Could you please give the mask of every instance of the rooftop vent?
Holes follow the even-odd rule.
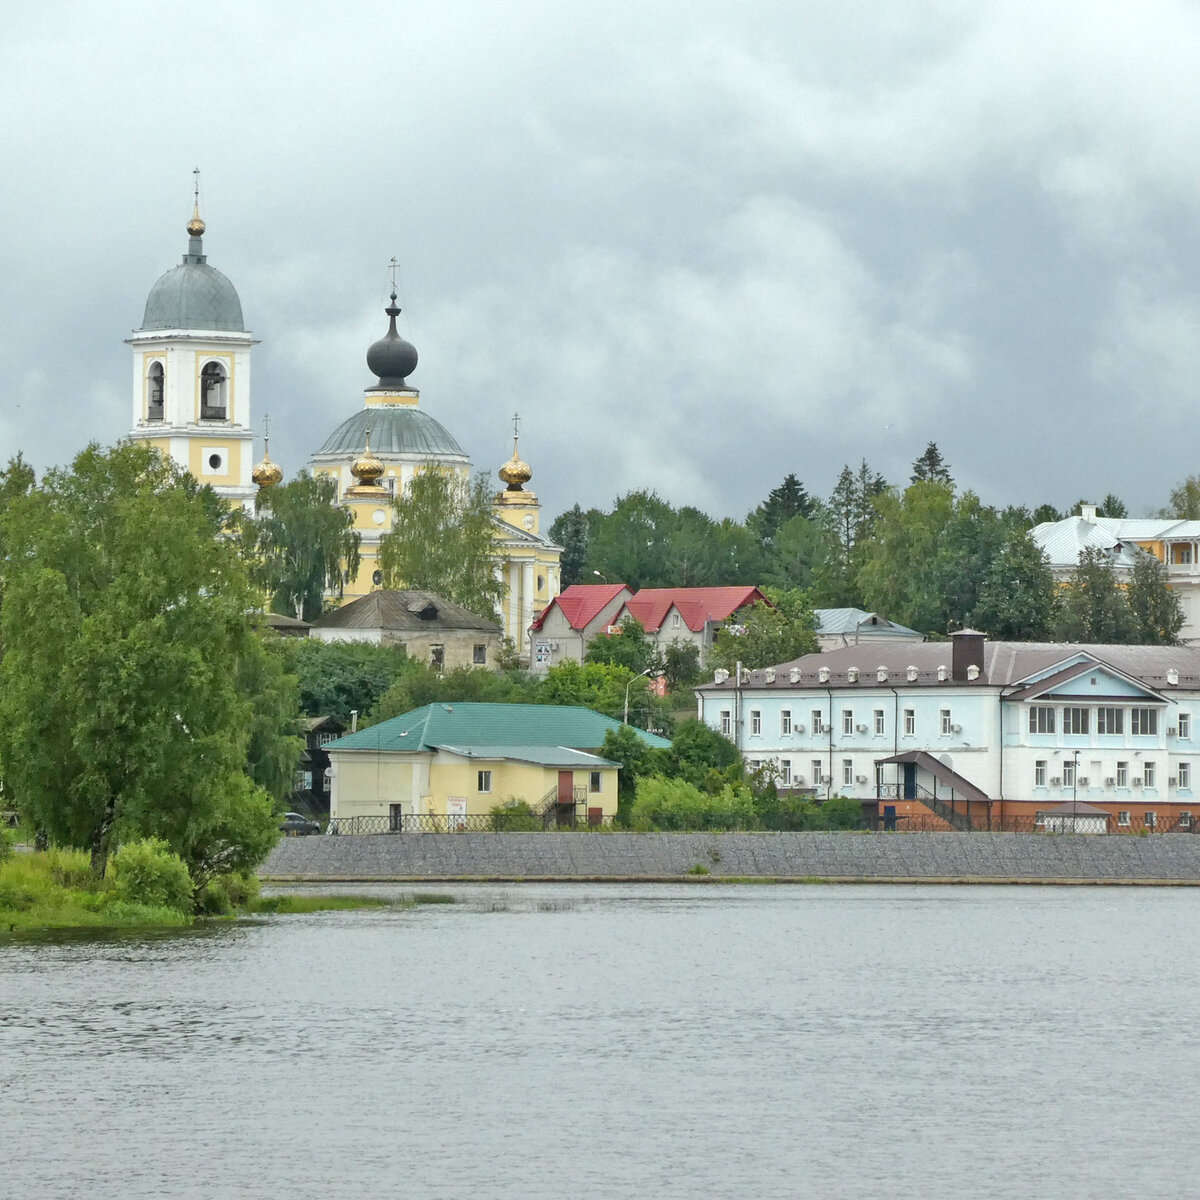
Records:
[[[769,667],[764,670],[764,683],[771,684],[776,681],[776,671],[774,667]]]
[[[880,665],[877,670],[877,678],[878,682],[883,683],[887,682],[889,675],[888,669],[885,665]]]
[[[918,667],[910,664],[906,669],[906,678],[908,682],[914,682],[917,680],[919,673]]]
[[[852,666],[847,669],[847,678],[849,683],[857,683],[859,678],[859,668]]]
[[[1177,668],[1169,668],[1167,672],[1167,681],[1169,685],[1177,686],[1179,682],[1179,673]]]
[[[717,669],[714,673],[714,683],[721,684],[727,681],[730,676],[730,672],[725,669]]]
[[[818,671],[818,679],[821,684],[825,684],[829,682],[831,673],[830,668],[826,666],[821,666]]]
[[[799,683],[801,678],[801,669],[793,667],[789,671],[789,681],[794,684]]]
[[[980,675],[981,671],[980,667],[974,664],[970,664],[967,669],[967,681],[975,681]]]

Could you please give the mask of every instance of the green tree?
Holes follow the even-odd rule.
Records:
[[[2,519],[9,550],[7,589],[0,621],[0,753],[8,792],[25,815],[61,844],[91,848],[93,866],[102,875],[115,838],[160,837],[187,862],[214,827],[229,820],[260,847],[275,835],[272,799],[245,775],[254,701],[238,684],[255,675],[241,668],[242,659],[264,652],[246,617],[253,593],[234,546],[219,535],[223,511],[211,493],[144,443],[122,443],[110,451],[89,445],[68,469],[50,471],[37,489],[12,501]]]
[[[863,460],[857,473],[844,466],[829,500],[822,508],[821,515],[828,541],[828,549],[816,574],[815,591],[821,604],[834,607],[857,606],[862,602],[858,579],[862,562],[870,542],[878,515],[875,501],[888,490],[885,480]]]
[[[1062,519],[1064,515],[1052,505],[1044,503],[1035,508],[1031,515],[1031,524],[1035,525],[1043,523],[1054,523]]]
[[[632,727],[623,725],[617,729],[608,731],[599,752],[602,757],[620,764],[618,772],[618,824],[626,826],[636,793],[638,779],[661,770],[662,752],[647,745]]]
[[[709,658],[709,663],[732,671],[739,661],[745,668],[752,669],[783,663],[815,651],[817,647],[815,631],[816,621],[807,593],[794,589],[785,590],[767,589],[768,603],[758,602],[737,614],[740,629],[723,628],[718,631]]]
[[[1055,635],[1058,640],[1087,643],[1112,644],[1128,643],[1134,640],[1133,620],[1123,590],[1118,583],[1111,562],[1103,551],[1088,547],[1081,552],[1078,564],[1061,595]]]
[[[380,540],[379,561],[385,587],[427,590],[462,605],[479,616],[493,616],[503,591],[494,573],[492,547],[495,528],[490,485],[482,475],[469,484],[430,465],[418,471],[402,496],[395,498],[393,528]]]
[[[673,692],[680,688],[690,687],[699,681],[703,673],[700,663],[699,647],[694,642],[675,637],[667,647],[663,655],[662,668],[668,690]]]
[[[1149,553],[1139,556],[1133,569],[1125,595],[1132,622],[1131,640],[1136,644],[1151,645],[1175,645],[1179,643],[1179,635],[1184,619],[1178,597],[1168,584],[1166,567]]]
[[[658,764],[661,774],[673,778],[681,778],[698,787],[708,787],[718,780],[721,787],[724,782],[736,782],[744,777],[744,769],[741,756],[733,742],[697,719],[691,718],[680,723],[673,735],[671,746],[659,752],[661,756]]]
[[[779,530],[794,518],[809,519],[815,515],[816,504],[796,475],[790,472],[780,485],[772,490],[761,504],[747,516],[745,526],[763,547],[772,546]]]
[[[286,670],[298,679],[300,711],[308,717],[330,716],[348,724],[355,710],[363,718],[400,676],[416,669],[417,664],[411,662],[402,650],[394,647],[354,642],[325,643],[317,639],[284,638],[268,644],[272,653],[281,659]]]
[[[627,615],[612,633],[602,632],[596,635],[589,644],[584,659],[586,663],[604,663],[623,666],[635,675],[660,667],[655,645],[646,635],[644,627],[641,622]]]
[[[424,663],[410,663],[408,669],[401,673],[360,722],[360,726],[372,725],[415,710],[431,703],[533,703],[539,682],[525,672],[495,672],[462,666],[441,674]]]
[[[1127,507],[1121,498],[1109,492],[1097,508],[1097,515],[1108,518],[1128,518],[1128,513]]]
[[[1200,475],[1194,475],[1186,478],[1170,492],[1170,502],[1168,511],[1162,515],[1191,520],[1200,519]]]
[[[676,514],[672,507],[651,491],[635,491],[618,498],[611,513],[605,514],[592,509],[589,513],[588,571],[596,571],[603,581],[626,584],[634,591],[653,584],[658,580],[662,563],[668,559],[670,538],[676,527]]]
[[[1033,641],[1048,641],[1053,634],[1058,602],[1054,578],[1044,554],[1025,532],[1011,534],[989,567],[980,590],[979,600],[969,622],[996,640]]]
[[[930,441],[922,454],[914,462],[910,483],[932,482],[953,487],[953,480],[948,467],[945,463],[935,442]]]
[[[293,481],[275,486],[260,496],[259,508],[254,516],[242,514],[237,523],[253,576],[271,598],[272,610],[311,622],[322,614],[325,593],[340,590],[343,569],[353,578],[359,567],[360,535],[353,529],[353,514],[337,504],[337,482],[330,476],[311,476],[302,470]]]
[[[576,504],[569,510],[559,515],[550,527],[549,534],[552,541],[562,547],[560,566],[561,583],[564,588],[578,582],[590,582],[583,576],[588,556],[589,536],[588,515]]]
[[[552,667],[534,690],[533,703],[544,704],[579,705],[618,720],[623,718],[627,694],[630,723],[643,728],[666,729],[669,725],[668,715],[662,702],[650,693],[648,680],[619,665],[591,662],[582,664],[567,660]]]

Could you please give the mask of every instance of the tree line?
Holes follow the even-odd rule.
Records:
[[[674,508],[651,491],[633,491],[617,499],[609,512],[575,506],[555,519],[549,535],[563,547],[562,583],[626,582],[631,588],[716,586],[753,583],[804,595],[812,608],[859,607],[935,637],[959,628],[976,627],[999,639],[1161,643],[1175,642],[1183,620],[1177,600],[1167,585],[1165,568],[1148,556],[1121,582],[1106,556],[1088,553],[1062,588],[1028,533],[1034,525],[1067,516],[1048,504],[999,508],[985,505],[973,491],[960,491],[934,442],[915,460],[907,485],[891,485],[864,460],[857,469],[844,466],[828,498],[813,497],[795,474],[790,474],[742,521],[714,520],[693,507]],[[1200,512],[1200,476],[1171,491],[1171,507],[1161,515],[1186,517]],[[1098,502],[1098,516],[1126,517],[1128,509],[1111,493]]]

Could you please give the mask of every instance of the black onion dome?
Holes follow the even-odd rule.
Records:
[[[379,378],[378,389],[401,389],[407,387],[407,376],[415,370],[419,356],[414,346],[398,334],[396,327],[396,318],[401,310],[395,305],[396,295],[394,291],[391,295],[392,304],[384,310],[389,317],[389,329],[385,336],[371,345],[367,353],[368,368]]]

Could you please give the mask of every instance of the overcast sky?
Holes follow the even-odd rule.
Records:
[[[635,487],[738,520],[790,471],[825,497],[843,464],[865,458],[891,481],[907,482],[912,460],[935,439],[959,482],[992,503],[1067,503],[1116,491],[1136,516],[1165,504],[1170,485],[1200,470],[1197,429],[1200,359],[1200,5],[1169,0],[889,0],[885,3],[580,0],[391,0],[387,3],[67,3],[5,4],[0,80],[5,129],[0,208],[0,455],[22,451],[39,467],[67,461],[88,441],[115,442],[131,425],[130,335],[154,280],[185,252],[193,167],[200,165],[208,260],[235,283],[254,336],[253,411],[272,415],[272,456],[293,474],[362,400],[366,347],[386,329],[387,259],[402,262],[402,331],[418,347],[421,402],[492,476],[511,451],[510,414],[522,413],[522,446],[548,519],[575,502],[603,507]]]

